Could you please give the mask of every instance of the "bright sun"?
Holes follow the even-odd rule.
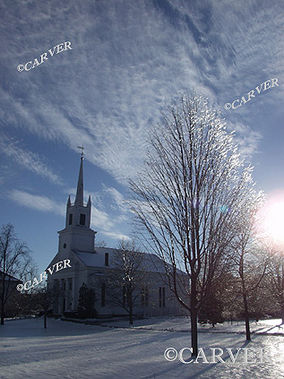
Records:
[[[260,213],[260,218],[261,228],[263,232],[268,238],[272,239],[273,242],[278,245],[284,245],[284,198],[283,194],[277,196],[273,196],[268,199],[264,207]]]

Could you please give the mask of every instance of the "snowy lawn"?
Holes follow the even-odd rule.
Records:
[[[199,334],[199,346],[203,350],[209,362],[213,358],[209,348],[220,347],[225,351],[230,347],[235,355],[237,348],[247,348],[249,352],[249,360],[256,363],[245,363],[242,351],[234,364],[226,353],[222,357],[225,363],[204,363],[204,359],[200,358],[198,363],[184,364],[177,359],[171,362],[164,359],[164,352],[168,347],[173,347],[178,351],[184,347],[190,347],[190,333],[183,331],[175,331],[180,327],[184,329],[182,318],[174,319],[152,319],[139,321],[140,326],[136,328],[115,328],[66,322],[59,320],[48,319],[48,330],[43,330],[43,319],[35,319],[8,321],[4,326],[0,326],[0,378],[6,379],[31,378],[111,378],[209,378],[215,379],[244,378],[284,378],[284,338],[280,335],[273,335],[253,334],[251,343],[245,344],[244,335],[221,330],[219,324],[215,330],[203,328],[203,332]],[[278,323],[274,320],[275,325],[271,324],[267,321],[262,321],[255,325],[263,332],[266,328],[272,330]],[[190,358],[186,350],[182,356],[187,362]],[[260,349],[264,350],[263,362],[261,364]],[[233,325],[233,329],[242,328],[241,325]],[[140,329],[143,325],[152,329]],[[162,331],[167,328],[174,331]],[[229,330],[229,325],[222,327]]]
[[[183,317],[156,317],[140,320],[135,320],[135,328],[140,328],[152,330],[167,331],[177,331],[190,332],[190,318],[185,316]],[[252,321],[250,323],[250,328],[252,333],[262,334],[283,335],[284,337],[284,324],[281,326],[281,319],[270,319],[268,320],[259,320],[258,322]],[[245,325],[244,321],[234,321],[233,323],[229,322],[225,322],[221,324],[217,324],[214,328],[208,324],[202,325],[198,323],[198,328],[200,332],[212,332],[241,333],[245,333]],[[129,323],[127,319],[123,320],[120,320],[108,322],[102,322],[100,325],[118,327],[128,327]]]

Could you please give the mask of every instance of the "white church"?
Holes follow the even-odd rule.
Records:
[[[75,201],[72,203],[69,195],[67,202],[65,228],[59,231],[59,237],[58,252],[48,266],[51,267],[60,261],[64,261],[64,267],[59,264],[60,269],[48,275],[48,288],[59,288],[59,295],[53,299],[53,314],[61,315],[78,311],[79,290],[83,284],[92,289],[95,293],[94,307],[98,316],[106,317],[123,315],[127,313],[122,306],[113,301],[111,288],[108,288],[110,270],[114,268],[114,257],[121,253],[119,249],[103,247],[95,247],[95,238],[96,232],[90,228],[91,218],[91,197],[84,205],[83,174],[83,164],[84,158],[82,153]],[[146,274],[146,283],[137,295],[137,301],[133,311],[135,316],[175,315],[184,314],[184,311],[167,285],[163,261],[154,254],[138,253],[143,255],[143,270]]]

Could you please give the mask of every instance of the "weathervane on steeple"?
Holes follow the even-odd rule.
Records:
[[[85,158],[84,157],[84,149],[83,145],[81,146],[77,146],[77,148],[81,149],[81,159]]]

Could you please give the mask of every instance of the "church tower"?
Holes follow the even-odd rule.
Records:
[[[70,250],[74,250],[82,252],[94,252],[94,246],[95,232],[90,228],[91,218],[91,199],[90,195],[86,206],[83,200],[84,196],[83,185],[83,167],[84,155],[82,151],[81,158],[80,167],[75,200],[73,204],[71,202],[70,195],[69,195],[66,208],[66,217],[65,228],[59,232],[59,242],[58,251],[62,253],[65,249]]]

